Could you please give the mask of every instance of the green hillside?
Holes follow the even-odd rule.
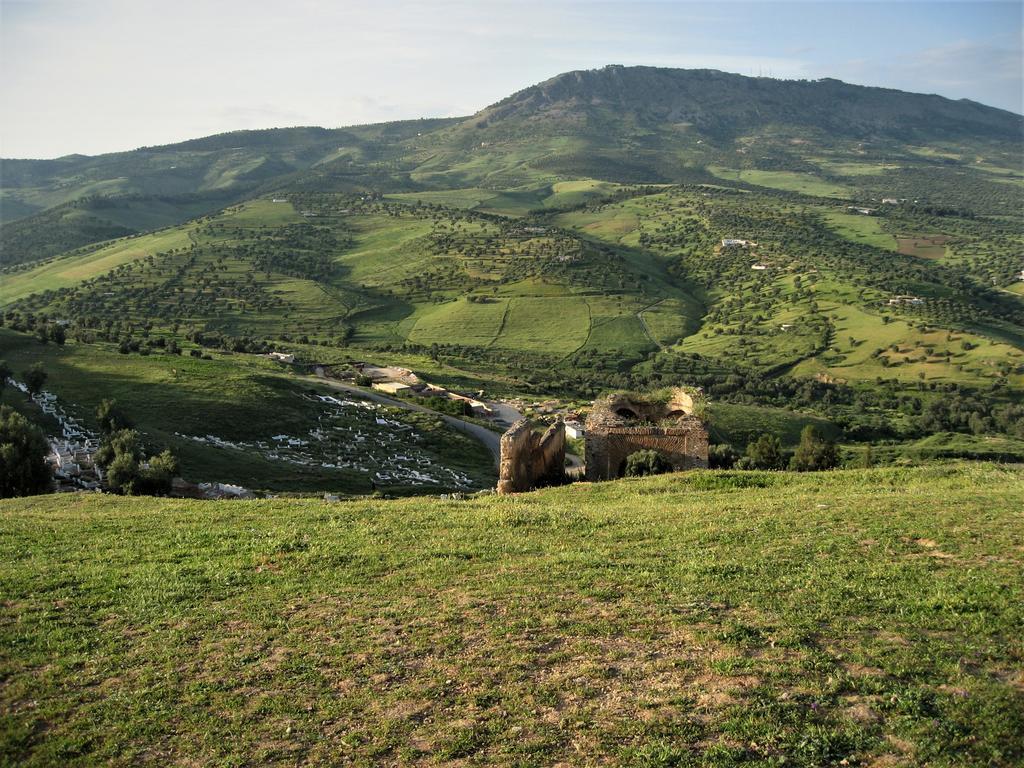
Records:
[[[18,765],[317,764],[599,764],[628,766],[841,765],[1008,766],[1024,761],[1021,621],[1024,602],[1024,474],[1017,468],[951,464],[922,469],[851,471],[810,475],[704,472],[558,489],[510,498],[338,502],[282,501],[208,503],[86,495],[15,500],[0,503],[0,650],[3,761]]]
[[[363,164],[362,173],[370,173],[370,166],[382,159],[383,148],[450,122],[445,120],[419,120],[339,129],[303,128],[239,131],[201,138],[180,143],[96,156],[72,155],[51,160],[4,159],[3,164],[3,190],[0,203],[4,223],[75,200],[97,196],[145,195],[159,197],[218,193],[250,193],[264,185],[325,163],[341,168],[356,159]]]
[[[0,228],[0,303],[4,326],[29,335],[61,323],[75,342],[151,351],[156,343],[237,353],[294,348],[310,363],[362,359],[411,365],[490,394],[585,402],[609,388],[647,389],[680,384],[703,387],[712,400],[751,416],[718,433],[738,449],[773,409],[834,425],[844,443],[915,442],[939,433],[1014,440],[1024,437],[1024,289],[1020,277],[1024,230],[1024,172],[1020,152],[1022,117],[969,102],[823,81],[782,81],[706,71],[610,67],[559,75],[464,118],[410,121],[335,129],[303,128],[237,132],[92,158],[4,161],[3,199],[21,218]]]
[[[42,346],[25,336],[0,329],[0,356],[18,376],[37,361],[48,371],[46,390],[56,395],[61,406],[95,433],[98,429],[94,412],[103,399],[114,399],[135,424],[145,443],[155,449],[171,448],[180,459],[182,476],[192,482],[234,483],[254,491],[363,494],[376,490],[394,494],[470,491],[493,486],[496,476],[492,454],[481,443],[448,427],[433,415],[412,413],[374,404],[299,375],[263,356],[220,353],[203,357],[173,354],[161,346],[143,347],[147,354],[120,354],[114,345],[74,343]],[[9,388],[0,394],[0,402],[15,407],[53,433],[57,431],[22,394]]]

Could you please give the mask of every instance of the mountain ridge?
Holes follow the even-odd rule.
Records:
[[[872,127],[890,135],[905,120],[927,120],[929,128],[983,130],[991,136],[1008,140],[1019,139],[1024,131],[1024,116],[968,100],[954,100],[934,94],[921,94],[886,88],[851,84],[832,78],[813,80],[789,80],[747,76],[710,69],[678,69],[610,66],[595,70],[580,70],[564,73],[518,92],[477,113],[484,118],[510,116],[510,109],[538,112],[564,103],[577,104],[589,93],[591,105],[622,110],[635,110],[651,104],[647,116],[678,122],[689,121],[715,129],[723,128],[722,116],[732,114],[742,119],[745,128],[781,119],[808,118],[808,113],[794,114],[788,110],[816,107],[815,118],[831,117],[823,126],[842,135],[858,135]],[[712,97],[713,112],[700,103]],[[855,113],[870,109],[869,120]]]
[[[843,90],[851,94],[882,94],[928,100],[937,105],[968,107],[993,115],[1002,115],[1005,120],[1015,123],[1016,135],[1007,134],[1007,138],[1021,138],[1024,133],[1024,115],[965,98],[953,99],[941,95],[908,91],[880,86],[860,85],[829,77],[814,79],[791,79],[748,76],[716,69],[613,65],[598,68],[568,71],[528,86],[484,107],[471,115],[451,117],[412,118],[400,120],[363,123],[333,127],[305,125],[244,129],[238,129],[172,142],[92,155],[73,153],[54,158],[26,158],[20,157],[0,158],[4,163],[52,163],[94,160],[98,158],[160,150],[213,149],[201,146],[231,136],[261,138],[272,135],[317,133],[323,141],[333,140],[346,132],[364,132],[392,127],[467,123],[489,116],[490,111],[505,108],[525,98],[542,94],[547,98],[551,92],[564,92],[569,81],[592,84],[599,78],[621,79],[623,73],[658,77],[662,83],[667,78],[703,78],[722,83],[745,83],[754,87],[801,88],[828,87]]]

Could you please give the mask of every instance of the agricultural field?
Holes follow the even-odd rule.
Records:
[[[851,197],[851,189],[845,186],[829,182],[812,174],[789,171],[771,171],[751,169],[741,170],[709,165],[708,170],[719,178],[731,181],[740,181],[759,186],[799,193],[811,196],[843,198]]]
[[[5,597],[0,628],[4,760],[24,766],[321,763],[433,765],[444,762],[544,765],[592,760],[631,766],[754,764],[1012,766],[1024,759],[1024,699],[1020,669],[1024,592],[1024,476],[1018,467],[952,463],[912,469],[853,470],[818,474],[706,472],[560,488],[511,498],[364,500],[342,503],[296,500],[209,503],[87,495],[7,500],[0,507],[0,581]]]
[[[906,253],[902,248],[898,248],[896,238],[882,229],[882,223],[877,217],[858,214],[843,213],[833,209],[827,209],[824,215],[827,225],[838,235],[853,242],[860,243],[886,250],[898,250],[902,253]]]

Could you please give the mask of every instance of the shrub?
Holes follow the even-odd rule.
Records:
[[[120,429],[106,435],[94,456],[94,461],[101,467],[106,468],[111,466],[117,457],[124,455],[128,455],[136,462],[142,457],[142,453],[139,442],[139,433],[133,429]]]
[[[809,424],[801,431],[801,440],[790,462],[790,468],[799,471],[816,471],[832,469],[838,464],[838,455],[835,443],[822,437],[815,425]]]
[[[25,384],[30,394],[35,395],[41,391],[48,377],[48,376],[41,363],[36,363],[23,373]]]
[[[139,464],[131,453],[120,453],[115,456],[107,468],[106,482],[108,489],[119,493],[130,494],[136,493],[139,479]]]
[[[169,450],[149,457],[143,466],[144,455],[138,431],[132,429],[121,429],[107,434],[93,459],[100,466],[106,468],[106,485],[109,490],[128,495],[165,495],[170,492],[173,480],[179,473],[179,461]]]
[[[171,490],[172,482],[179,472],[179,463],[176,457],[167,449],[158,455],[150,457],[148,461],[148,466],[140,470],[138,479],[133,488],[133,493],[152,495],[167,495]]]
[[[769,434],[762,434],[754,441],[748,444],[745,456],[746,461],[741,462],[740,468],[748,469],[776,470],[785,468],[785,462],[779,438]]]
[[[728,469],[732,468],[740,457],[737,451],[730,444],[714,444],[709,447],[709,468],[716,469]]]
[[[0,498],[31,495],[46,492],[49,487],[51,476],[45,460],[50,448],[43,433],[23,416],[8,406],[0,406]]]
[[[642,450],[630,454],[626,459],[625,464],[624,475],[628,477],[636,477],[663,474],[672,470],[672,465],[660,454],[654,450]]]
[[[96,409],[95,413],[101,432],[105,435],[109,435],[116,432],[130,428],[132,424],[130,420],[116,404],[116,400],[108,399],[103,399]]]

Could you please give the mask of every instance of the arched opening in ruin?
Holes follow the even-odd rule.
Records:
[[[627,407],[620,407],[615,410],[616,415],[626,419],[636,420],[638,417],[637,413],[631,409]]]
[[[677,420],[683,417],[688,415],[685,410],[677,409],[671,411],[667,414],[666,418],[672,420]]]

